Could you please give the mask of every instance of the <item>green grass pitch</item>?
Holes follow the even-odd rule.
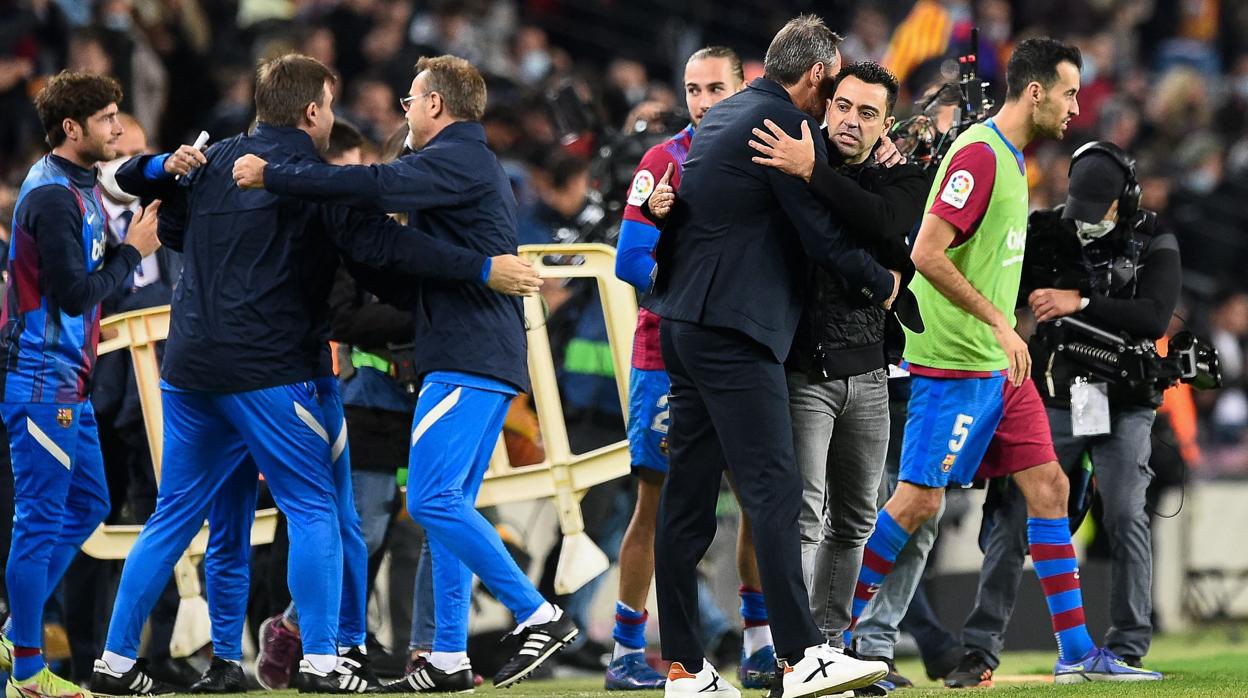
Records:
[[[994,689],[971,689],[974,696],[1076,697],[1150,698],[1154,697],[1197,698],[1216,696],[1236,696],[1248,698],[1248,627],[1215,627],[1199,632],[1157,638],[1147,661],[1148,667],[1166,673],[1166,679],[1159,683],[1101,683],[1059,687],[1050,683],[1054,656],[1043,652],[1007,653],[997,674],[998,680]],[[662,696],[661,690],[626,694],[603,691],[601,677],[584,677],[520,683],[511,689],[495,690],[487,685],[477,689],[477,693],[509,698],[618,698],[623,695],[634,695],[641,698]],[[898,667],[903,673],[916,681],[916,687],[891,694],[897,698],[959,695],[926,680],[918,660],[903,660]],[[266,694],[254,692],[250,695],[296,696],[294,690]],[[743,697],[763,698],[764,691],[744,691]],[[732,668],[722,668],[726,676]]]

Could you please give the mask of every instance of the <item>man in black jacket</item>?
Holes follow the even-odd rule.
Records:
[[[1156,213],[1137,209],[1140,196],[1132,159],[1111,143],[1095,142],[1081,147],[1072,161],[1067,204],[1031,214],[1020,301],[1025,298],[1040,325],[1029,344],[1033,377],[1045,402],[1057,457],[1070,478],[1075,507],[1081,506],[1091,473],[1095,474],[1111,550],[1110,627],[1104,644],[1133,666],[1140,667],[1151,643],[1151,537],[1144,495],[1154,475],[1148,466],[1151,449],[1151,430],[1162,393],[1151,384],[1140,389],[1121,383],[1099,384],[1107,389],[1107,429],[1079,429],[1072,418],[1072,402],[1097,389],[1087,369],[1057,348],[1076,339],[1050,321],[1069,316],[1109,332],[1128,335],[1134,342],[1160,339],[1178,302],[1181,286],[1181,266],[1177,238],[1156,226]],[[980,686],[998,665],[1026,554],[1026,508],[1019,490],[1007,481],[993,484],[985,524],[988,531],[976,605],[964,625],[963,640],[968,652],[957,669],[946,678],[946,686]]]
[[[670,470],[661,499],[655,546],[657,591],[664,656],[673,661],[666,686],[668,694],[691,692],[735,694],[706,662],[696,631],[696,566],[713,538],[718,484],[726,466],[733,473],[745,513],[754,521],[755,546],[778,657],[793,665],[783,678],[783,695],[792,698],[860,687],[885,676],[886,664],[855,661],[826,645],[810,613],[802,570],[797,520],[801,504],[801,480],[796,468],[783,362],[790,352],[813,262],[829,265],[845,280],[859,304],[889,304],[900,282],[862,249],[855,248],[831,213],[799,179],[749,161],[750,130],[768,117],[791,132],[822,119],[839,60],[838,37],[814,16],[803,16],[790,21],[774,38],[765,58],[765,76],[708,111],[701,124],[683,171],[678,203],[658,245],[658,277],[647,307],[660,316],[662,354],[671,378]],[[827,160],[826,144],[817,140],[816,159]]]
[[[819,267],[786,365],[797,460],[805,485],[800,520],[803,570],[815,619],[830,645],[842,647],[864,546],[875,525],[876,496],[888,445],[887,349],[898,350],[901,333],[883,307],[854,304],[843,279]],[[803,179],[821,202],[830,208],[859,242],[870,245],[880,262],[889,268],[910,269],[906,236],[919,220],[929,184],[921,168],[913,163],[884,168],[871,155],[894,121],[892,114],[899,88],[896,78],[880,64],[862,61],[841,69],[828,111],[827,130],[829,162],[816,162],[813,137],[804,131],[800,140],[793,139],[769,121],[750,144],[764,156],[754,160]],[[890,334],[893,346],[885,347]]]

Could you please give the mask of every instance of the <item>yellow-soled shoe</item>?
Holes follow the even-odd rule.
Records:
[[[52,673],[46,665],[39,673],[24,681],[18,682],[12,678],[6,683],[6,698],[93,698],[91,692],[81,687]]]

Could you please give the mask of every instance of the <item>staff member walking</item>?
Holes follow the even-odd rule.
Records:
[[[826,645],[810,614],[802,572],[798,523],[803,484],[796,468],[783,360],[789,354],[814,260],[838,272],[861,304],[889,304],[899,281],[862,250],[851,247],[841,228],[802,180],[751,162],[750,131],[768,117],[788,132],[797,132],[802,121],[817,131],[839,62],[838,36],[812,15],[791,20],[774,38],[765,58],[765,76],[706,113],[683,170],[679,199],[658,246],[658,278],[648,307],[661,317],[662,354],[671,378],[670,467],[661,501],[655,555],[666,562],[655,570],[664,656],[673,661],[665,689],[668,696],[698,693],[737,695],[707,662],[697,632],[696,566],[713,539],[718,485],[726,466],[735,478],[743,508],[752,521],[763,587],[778,656],[791,664],[783,679],[785,698],[819,695],[866,685],[886,675],[886,664],[855,660]],[[817,139],[816,158],[827,161],[826,143]]]

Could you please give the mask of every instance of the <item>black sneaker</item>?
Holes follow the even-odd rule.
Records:
[[[384,686],[385,693],[418,693],[422,692],[437,693],[471,693],[475,691],[475,681],[470,661],[466,657],[452,672],[445,672],[432,665],[424,656],[414,661],[413,670],[403,678]]]
[[[865,661],[878,661],[883,662],[888,665],[889,672],[882,681],[890,683],[896,688],[908,688],[914,685],[912,681],[897,671],[894,659],[881,656],[871,656],[854,654],[854,656]]]
[[[965,654],[955,669],[944,679],[944,685],[949,688],[992,687],[993,668],[982,654],[972,651]]]
[[[493,678],[495,688],[506,688],[528,677],[534,670],[567,644],[579,634],[579,630],[563,610],[556,608],[556,618],[546,623],[527,627],[509,636],[517,639],[519,648]]]
[[[94,661],[93,671],[90,681],[90,688],[93,694],[107,697],[132,696],[163,696],[177,693],[175,688],[152,678],[145,672],[146,661],[141,659],[127,672],[121,673],[113,672],[101,658]]]
[[[369,655],[357,647],[353,647],[345,652],[340,654],[341,657],[354,665],[354,674],[363,679],[371,685],[381,687],[383,683],[376,674],[372,666],[372,661]]]
[[[359,674],[360,664],[346,657],[339,657],[338,662],[334,669],[326,674],[316,670],[306,659],[300,660],[295,682],[300,693],[355,694],[364,693],[379,693],[383,689],[377,682],[370,682],[366,677]]]
[[[187,689],[200,680],[201,675],[186,659],[175,659],[170,656],[162,659],[153,661],[149,660],[145,668],[145,673],[153,679],[180,690]]]
[[[924,655],[922,659],[928,680],[937,681],[942,680],[950,674],[959,664],[967,651],[958,644],[945,650],[938,656],[930,659]]]
[[[203,694],[225,694],[242,693],[247,691],[247,683],[242,667],[237,663],[226,660],[219,657],[214,657],[209,668],[200,679],[190,686],[189,692]]]

